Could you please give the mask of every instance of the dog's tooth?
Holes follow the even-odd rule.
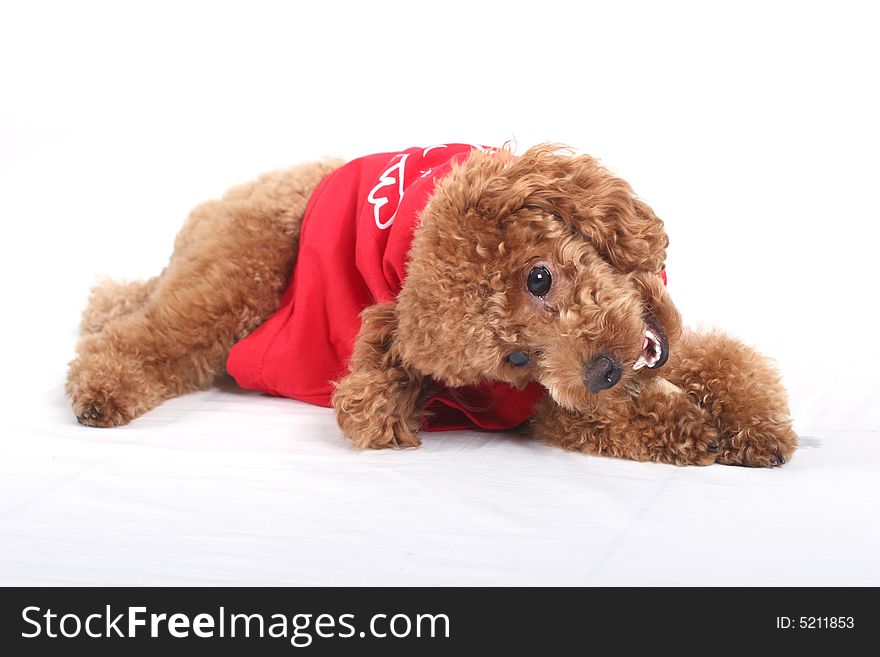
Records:
[[[639,357],[636,361],[633,366],[633,370],[638,370],[647,365],[648,365],[647,361],[645,360],[644,356],[639,356]]]

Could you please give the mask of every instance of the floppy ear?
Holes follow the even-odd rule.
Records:
[[[505,380],[505,372],[515,368],[503,367],[505,355],[515,350],[516,336],[509,326],[506,290],[507,282],[500,273],[505,270],[506,257],[499,247],[505,240],[503,226],[480,215],[479,207],[487,185],[502,176],[512,158],[507,152],[485,153],[475,150],[438,182],[415,230],[408,257],[406,278],[397,297],[398,349],[403,362],[449,387],[467,386],[486,379]]]
[[[541,145],[529,149],[519,158],[508,160],[508,166],[485,184],[480,204],[481,215],[495,215],[496,219],[513,213],[523,207],[534,207],[558,217],[574,231],[590,240],[601,256],[616,268],[625,272],[634,271],[661,272],[665,260],[668,239],[662,222],[646,203],[636,197],[628,183],[613,175],[593,158],[586,155],[574,155],[558,146]]]
[[[665,334],[670,346],[679,340],[682,332],[682,322],[680,314],[673,302],[669,292],[662,278],[652,273],[642,272],[636,272],[631,275],[637,286],[644,301],[645,311],[650,318],[657,322]]]

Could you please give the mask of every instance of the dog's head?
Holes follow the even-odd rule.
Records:
[[[621,395],[628,385],[653,375],[664,363],[681,329],[680,318],[661,279],[668,241],[662,223],[626,182],[614,176],[590,156],[577,156],[550,146],[538,146],[516,158],[504,152],[489,154],[476,152],[439,182],[414,237],[406,281],[398,298],[396,340],[401,355],[408,364],[452,387],[494,378],[520,387],[534,380],[544,385],[557,403],[572,410],[585,410]]]

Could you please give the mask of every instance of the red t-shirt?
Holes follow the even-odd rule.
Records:
[[[368,156],[351,161],[328,175],[314,191],[304,215],[296,267],[278,310],[257,329],[232,347],[226,368],[242,387],[330,407],[332,382],[345,376],[360,323],[359,313],[368,306],[394,300],[401,289],[414,230],[439,178],[448,173],[454,162],[464,160],[476,145],[448,144]],[[473,428],[498,430],[514,428],[527,420],[544,389],[535,383],[520,391],[502,382],[485,382],[478,385],[451,389],[439,385],[437,394],[427,402],[432,415],[425,420],[426,430],[447,430]]]

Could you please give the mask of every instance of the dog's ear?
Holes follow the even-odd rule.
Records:
[[[484,379],[504,380],[505,371],[517,368],[500,366],[507,354],[516,350],[516,337],[509,329],[505,272],[506,259],[502,248],[504,230],[497,222],[486,221],[477,211],[487,183],[503,174],[511,157],[503,151],[497,155],[474,151],[468,159],[454,166],[451,172],[439,181],[415,231],[408,258],[406,278],[397,299],[398,345],[403,362],[450,387],[472,385]]]
[[[682,334],[682,319],[662,278],[651,273],[643,272],[635,272],[630,275],[639,290],[644,302],[645,314],[657,323],[664,332],[670,345],[676,343]]]
[[[497,220],[513,214],[523,207],[533,207],[556,216],[574,231],[590,240],[600,255],[614,267],[624,272],[639,271],[658,273],[662,270],[668,245],[668,239],[662,222],[645,202],[636,197],[629,183],[613,175],[591,156],[575,155],[561,146],[541,145],[530,149],[518,158],[508,157],[505,166],[484,183],[479,204],[480,214]]]

